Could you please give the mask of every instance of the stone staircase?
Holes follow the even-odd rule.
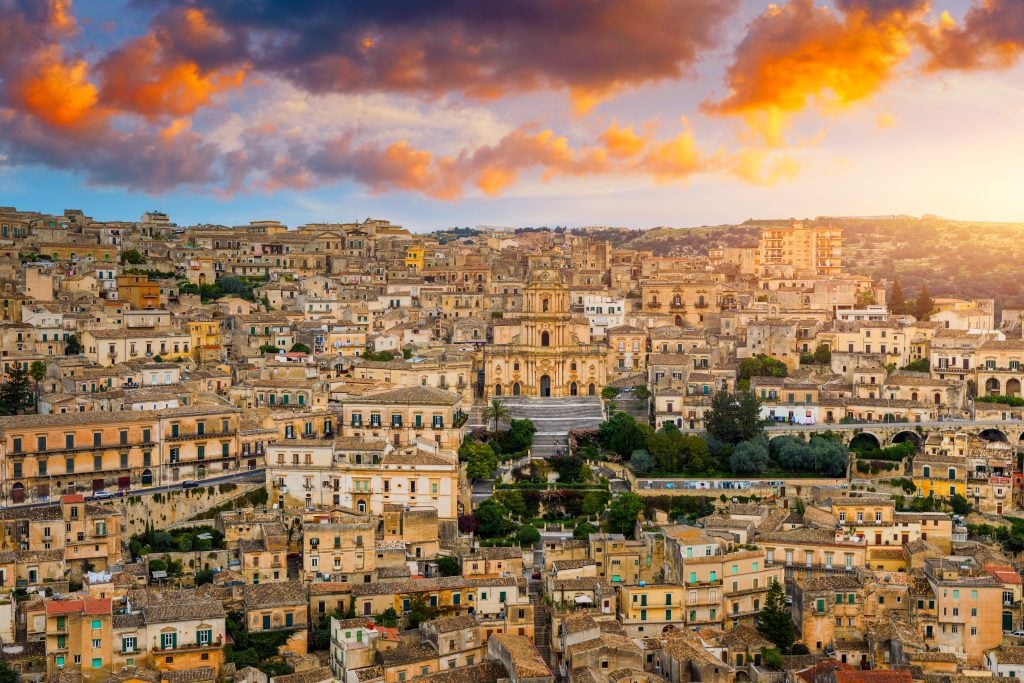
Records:
[[[504,405],[511,411],[513,419],[530,419],[538,429],[534,437],[533,455],[539,457],[553,457],[568,446],[567,434],[570,429],[596,429],[604,419],[600,397],[576,396],[577,397],[549,398],[506,397],[501,399]],[[482,414],[486,406],[480,405],[471,409],[468,425],[473,426],[483,426]]]
[[[541,592],[541,583],[532,581],[529,585],[529,596],[534,612],[534,625],[535,629],[534,642],[542,658],[551,666],[550,630],[550,620],[547,606],[544,602]]]

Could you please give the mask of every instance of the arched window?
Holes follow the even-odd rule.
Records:
[[[496,384],[495,387],[495,395],[497,396],[501,396],[502,394],[502,388],[501,384]]]
[[[572,362],[570,366],[570,370],[574,372],[577,371],[577,366],[576,362]]]
[[[361,513],[365,513],[366,511],[366,505],[365,501],[359,501],[357,505],[357,510]]]
[[[516,372],[520,371],[520,366],[519,362],[514,362],[513,366],[513,370]]]
[[[544,312],[548,312],[549,310],[550,302],[549,304],[549,299],[546,298],[542,300],[542,311]]]
[[[550,335],[548,331],[543,331],[541,335],[541,346],[546,347],[550,346]]]

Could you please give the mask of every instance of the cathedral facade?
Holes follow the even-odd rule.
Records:
[[[505,396],[560,397],[582,395],[598,395],[606,382],[607,346],[591,342],[589,321],[584,315],[573,315],[570,309],[568,288],[556,270],[535,268],[530,274],[524,290],[522,313],[513,318],[495,321],[492,343],[484,347],[484,394],[487,399]]]

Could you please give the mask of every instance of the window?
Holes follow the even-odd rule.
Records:
[[[202,645],[208,645],[212,640],[212,629],[199,629],[196,633],[196,640],[197,644]]]
[[[101,639],[96,638],[92,639],[91,644],[93,649],[99,649],[102,645],[102,639]]]
[[[92,661],[92,668],[94,669],[98,669],[102,668],[102,658],[93,658]]]

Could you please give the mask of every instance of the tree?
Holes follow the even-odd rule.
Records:
[[[623,534],[629,538],[633,538],[634,528],[639,514],[644,508],[644,501],[639,495],[632,493],[622,493],[612,501],[608,508],[607,519],[608,528],[610,532]]]
[[[761,612],[757,615],[756,624],[758,632],[773,643],[783,653],[789,653],[796,636],[796,628],[789,610],[785,603],[785,598],[782,586],[779,581],[772,581],[765,599],[765,604]]]
[[[586,521],[580,521],[574,529],[573,536],[574,540],[588,540],[590,535],[590,534],[598,532],[598,528],[592,524]]]
[[[461,567],[459,561],[455,557],[447,556],[438,556],[437,560],[438,568],[442,576],[448,577],[461,575]]]
[[[474,512],[474,516],[477,521],[477,531],[480,536],[486,538],[496,538],[506,536],[514,526],[507,518],[507,509],[495,499],[491,498],[486,500],[478,506]]]
[[[122,259],[125,264],[134,265],[138,265],[144,263],[146,259],[142,253],[135,249],[129,249],[123,252]]]
[[[752,357],[741,360],[738,367],[737,378],[740,380],[750,379],[752,377],[786,377],[788,373],[787,366],[781,361],[769,356],[763,354],[759,354]]]
[[[538,542],[541,538],[540,533],[534,526],[528,524],[519,528],[515,535],[520,546],[525,547],[532,546]]]
[[[609,386],[605,386],[601,391],[601,396],[606,400],[612,400],[618,396],[620,392],[618,388]]]
[[[646,444],[656,470],[665,473],[676,473],[682,471],[685,465],[683,461],[683,435],[678,429],[672,428],[667,429],[663,428],[649,437]]]
[[[78,355],[82,353],[83,349],[77,335],[71,334],[65,342],[65,355]]]
[[[39,391],[39,387],[40,383],[46,376],[47,369],[45,361],[34,361],[30,367],[29,373],[34,383],[34,401],[38,407]]]
[[[934,303],[928,291],[927,285],[922,285],[914,305],[914,316],[920,320],[928,320],[934,307]]]
[[[536,431],[536,427],[532,421],[528,419],[511,419],[508,428],[501,437],[500,442],[501,449],[503,453],[516,453],[531,447],[533,443],[533,438]]]
[[[385,362],[394,360],[394,354],[389,351],[385,351],[375,352],[368,349],[363,355],[364,360],[373,361]]]
[[[646,385],[637,385],[634,389],[634,394],[635,398],[641,401],[644,401],[650,398],[651,394],[650,391]]]
[[[289,351],[296,353],[301,353],[310,354],[310,347],[306,344],[299,342],[294,343]]]
[[[892,287],[889,297],[889,307],[892,314],[905,314],[907,311],[907,305],[904,292],[901,284],[899,278],[895,278]]]
[[[610,419],[600,424],[598,437],[604,447],[618,454],[624,458],[628,457],[634,450],[645,448],[645,432],[632,416],[622,412],[613,414]]]
[[[522,518],[526,512],[526,505],[521,491],[517,489],[502,489],[495,492],[494,498],[505,507],[512,516],[516,518]]]
[[[498,426],[500,422],[504,422],[508,423],[511,419],[512,415],[511,411],[500,399],[493,399],[483,413],[483,419],[485,423],[489,422],[493,420],[494,424],[494,432],[498,432]]]
[[[641,475],[650,471],[653,465],[653,461],[648,451],[642,449],[638,449],[633,451],[630,457],[629,465],[635,474]]]
[[[590,516],[599,515],[605,508],[611,498],[611,492],[604,490],[589,491],[585,494],[581,503],[581,510],[585,515]]]
[[[30,385],[29,371],[16,362],[8,366],[5,380],[0,385],[0,415],[7,416],[21,414],[32,405],[32,391]]]
[[[409,625],[412,628],[416,628],[422,623],[437,618],[440,610],[429,603],[419,594],[414,594],[410,600]]]
[[[734,449],[730,457],[730,468],[734,473],[743,475],[760,474],[766,469],[768,462],[768,448],[762,437],[740,442]]]
[[[808,445],[811,455],[811,463],[814,471],[825,476],[836,477],[846,477],[849,457],[847,448],[840,442],[830,439],[814,436]]]
[[[971,511],[972,507],[968,499],[960,494],[955,494],[950,497],[949,502],[953,510],[954,514],[961,515],[961,516],[966,515]]]
[[[471,480],[488,478],[494,473],[498,466],[499,460],[492,447],[487,444],[476,442],[464,444],[459,451],[460,459],[464,459],[467,464],[466,476]]]
[[[736,444],[760,436],[763,432],[763,421],[760,414],[760,400],[751,392],[740,392],[735,395],[723,390],[717,393],[712,399],[711,407],[705,415],[706,431],[717,440],[726,444]]]
[[[813,355],[814,361],[816,364],[825,365],[829,365],[831,362],[831,354],[830,347],[825,344],[819,344],[816,348]]]
[[[264,343],[259,347],[259,351],[264,354],[275,354],[279,353],[280,349],[276,346],[268,343]]]

